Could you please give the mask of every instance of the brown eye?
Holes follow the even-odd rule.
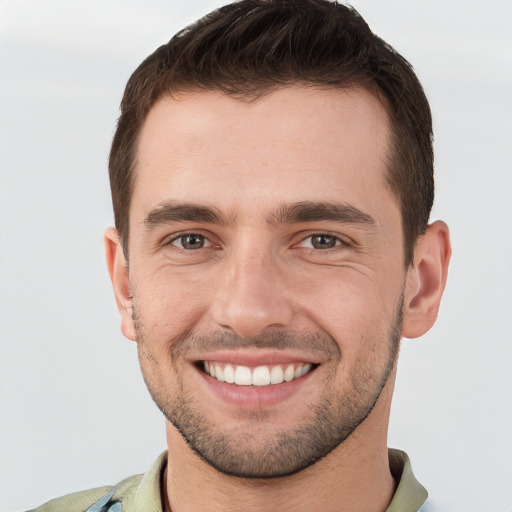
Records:
[[[178,246],[181,248],[188,250],[193,250],[200,249],[206,246],[208,243],[207,239],[204,236],[196,234],[188,234],[177,237],[174,241],[173,239],[173,244]]]
[[[339,241],[336,237],[324,234],[320,234],[318,235],[314,235],[310,237],[311,241],[311,245],[316,249],[329,249],[335,247]]]

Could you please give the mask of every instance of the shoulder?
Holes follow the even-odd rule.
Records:
[[[157,458],[157,459],[149,470],[144,474],[134,475],[123,480],[114,486],[105,486],[66,495],[52,500],[39,507],[28,512],[128,512],[144,510],[161,511],[161,490],[160,483],[162,474],[166,464],[166,451]]]
[[[52,500],[37,508],[28,512],[83,512],[99,499],[112,491],[113,487],[109,486],[105,486],[66,495]]]
[[[123,510],[115,503],[121,503],[132,498],[138,487],[143,475],[135,475],[124,480],[115,486],[105,486],[73,493],[51,500],[43,505],[28,512],[117,512]]]

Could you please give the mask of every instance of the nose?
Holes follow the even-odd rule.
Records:
[[[290,324],[293,313],[290,290],[285,284],[286,279],[283,271],[270,255],[266,255],[262,249],[251,250],[247,248],[228,258],[223,262],[221,274],[218,278],[218,286],[212,306],[212,313],[214,321],[222,328],[233,332],[244,338],[260,335],[265,329],[274,328],[281,328]]]

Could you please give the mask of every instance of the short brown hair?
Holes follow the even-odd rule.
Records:
[[[391,121],[392,143],[388,165],[387,182],[399,201],[402,219],[405,257],[407,266],[412,262],[416,239],[427,227],[434,194],[432,136],[432,123],[429,105],[421,85],[410,64],[392,48],[372,32],[364,20],[354,8],[327,0],[242,0],[218,9],[178,33],[166,44],[160,47],[141,64],[129,79],[121,104],[121,113],[111,148],[109,167],[115,221],[126,256],[129,231],[129,211],[134,182],[138,138],[147,115],[154,103],[163,96],[189,90],[216,90],[243,100],[254,100],[279,87],[301,84],[323,87],[342,88],[359,85],[377,94],[387,111]]]

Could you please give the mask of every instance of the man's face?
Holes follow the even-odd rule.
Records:
[[[185,94],[178,100],[163,98],[153,107],[142,130],[137,157],[135,187],[130,211],[129,278],[133,302],[134,325],[123,330],[137,340],[142,371],[152,396],[172,424],[203,459],[225,473],[248,477],[281,476],[307,467],[339,446],[371,412],[394,365],[400,337],[400,317],[405,278],[400,209],[385,180],[389,135],[388,117],[377,99],[362,89],[330,90],[283,88],[249,105],[216,92]]]

